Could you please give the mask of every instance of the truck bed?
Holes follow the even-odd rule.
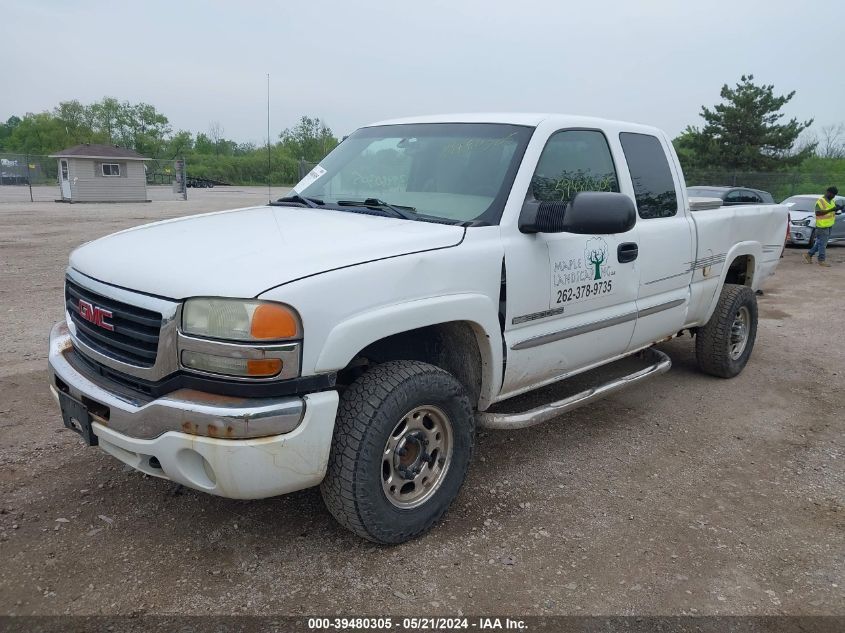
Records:
[[[753,274],[749,284],[755,291],[760,289],[767,278],[773,274],[784,248],[788,217],[788,208],[783,205],[742,205],[700,209],[693,209],[692,216],[696,234],[697,249],[695,259],[691,264],[693,274],[691,282],[692,305],[689,314],[699,316],[698,321],[686,325],[699,325],[706,322],[712,311],[704,307],[714,305],[716,291],[732,263],[739,257],[753,257]]]

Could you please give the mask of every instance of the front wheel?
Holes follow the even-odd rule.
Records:
[[[732,378],[739,374],[744,368],[751,354],[756,337],[758,314],[756,297],[752,289],[746,286],[725,283],[715,310],[707,324],[698,329],[696,336],[696,357],[700,369],[706,373],[723,378]]]
[[[326,478],[320,486],[325,505],[340,524],[366,539],[383,544],[401,543],[425,533],[442,517],[456,496],[466,476],[474,443],[474,418],[471,404],[461,383],[449,373],[429,364],[413,361],[391,361],[370,369],[348,388],[341,399]]]

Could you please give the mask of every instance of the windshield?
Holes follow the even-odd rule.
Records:
[[[533,128],[513,125],[448,123],[444,124],[415,124],[380,126],[360,129],[347,138],[301,181],[294,188],[293,194],[343,208],[355,202],[375,201],[408,211],[405,215],[414,219],[430,219],[466,223],[496,224],[500,219],[509,190]]]
[[[797,212],[812,213],[816,200],[817,199],[810,199],[798,197],[793,197],[785,200],[780,204],[792,204],[790,211],[794,213]]]
[[[798,196],[794,196],[784,200],[781,204],[793,204],[791,211],[799,211],[807,213],[814,213],[816,203],[821,196],[816,197]],[[845,197],[841,196],[836,196],[834,199],[834,203],[838,205],[845,205]]]

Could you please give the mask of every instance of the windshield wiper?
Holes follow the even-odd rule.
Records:
[[[272,206],[287,206],[291,203],[297,204],[302,204],[310,208],[317,208],[325,203],[322,200],[300,196],[299,194],[292,195],[280,198],[274,202],[268,203]]]
[[[411,220],[415,219],[413,213],[417,209],[407,206],[399,206],[393,205],[376,198],[366,198],[363,202],[359,201],[341,200],[336,203],[339,206],[354,206],[389,211],[393,213],[394,217]]]

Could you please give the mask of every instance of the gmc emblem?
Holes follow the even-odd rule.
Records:
[[[94,305],[87,301],[80,299],[78,302],[79,313],[82,318],[108,331],[114,331],[114,326],[105,319],[112,317],[112,312]]]

